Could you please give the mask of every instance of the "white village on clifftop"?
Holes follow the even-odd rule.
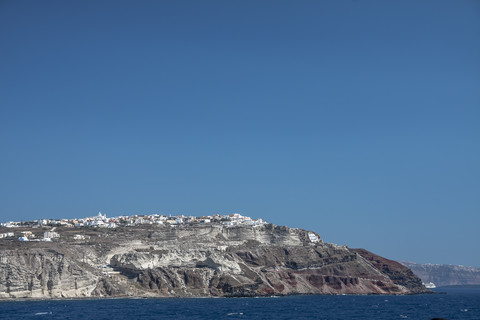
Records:
[[[0,233],[0,239],[18,237],[18,241],[51,241],[60,237],[60,234],[54,231],[58,227],[75,228],[108,228],[113,229],[121,227],[132,227],[144,225],[163,225],[171,227],[175,227],[183,225],[208,224],[219,224],[226,227],[245,226],[257,227],[268,223],[260,218],[255,219],[236,213],[225,215],[216,214],[197,217],[192,216],[178,215],[173,216],[160,214],[136,215],[112,217],[108,218],[106,214],[99,212],[98,215],[85,218],[61,219],[41,219],[30,221],[19,222],[15,221],[0,223],[0,227],[9,228],[32,228],[51,227],[51,230],[43,233],[43,237],[36,236],[33,231],[12,232],[12,231]],[[79,241],[82,236],[78,235]],[[313,241],[317,239],[309,239]]]

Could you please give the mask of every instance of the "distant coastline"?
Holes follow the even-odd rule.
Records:
[[[449,288],[454,289],[458,288],[458,289],[462,288],[469,289],[479,289],[480,291],[480,284],[474,284],[470,285],[453,285],[439,286],[434,289],[445,289]]]
[[[420,264],[412,262],[401,261],[399,262],[411,269],[423,282],[427,284],[431,283],[435,285],[435,287],[455,286],[476,285],[480,285],[480,268],[459,265],[437,264]]]

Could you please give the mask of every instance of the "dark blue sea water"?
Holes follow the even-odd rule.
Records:
[[[242,298],[164,299],[121,299],[30,301],[0,302],[0,319],[163,319],[430,319],[436,317],[451,319],[480,319],[480,288],[461,289],[438,289],[446,294],[402,296],[299,296],[272,298]]]

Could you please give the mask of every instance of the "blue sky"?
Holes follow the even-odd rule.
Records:
[[[101,211],[111,215],[142,213],[167,213],[193,215],[238,212],[278,224],[318,231],[326,241],[367,249],[392,259],[480,266],[478,226],[480,221],[480,3],[476,1],[356,1],[1,1],[0,6],[0,221],[89,216]]]

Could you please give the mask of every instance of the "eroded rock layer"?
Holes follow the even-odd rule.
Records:
[[[113,230],[107,229],[85,229],[59,228],[60,239],[53,242],[21,242],[12,239],[0,241],[0,298],[43,298],[119,296],[164,297],[221,296],[255,296],[305,294],[404,294],[428,292],[419,279],[406,267],[363,250],[355,250],[320,241],[311,242],[307,231],[271,225],[227,227],[220,225],[126,227]]]

